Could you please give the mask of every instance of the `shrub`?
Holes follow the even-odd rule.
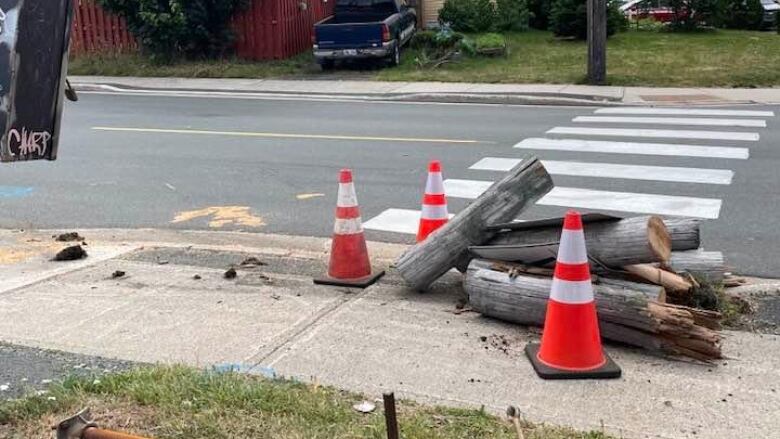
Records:
[[[587,39],[587,0],[553,0],[550,13],[549,26],[555,35],[561,37],[571,37],[583,40]],[[623,14],[619,9],[619,5],[617,1],[608,1],[607,8],[607,35],[610,36],[621,30],[625,30],[628,24],[627,20]]]
[[[496,21],[496,10],[494,5],[491,0],[446,0],[439,14],[439,21],[445,24],[449,24],[454,30],[464,32],[485,32],[493,29]]]
[[[475,44],[476,52],[479,54],[491,56],[506,54],[506,41],[503,35],[495,33],[479,34],[475,40]]]
[[[496,0],[496,26],[498,30],[507,31],[526,31],[529,27],[530,15],[528,7],[527,0]]]
[[[692,31],[697,29],[704,25],[714,25],[718,20],[718,16],[721,9],[720,0],[669,0],[669,5],[672,10],[673,18],[670,27],[672,31]],[[729,11],[724,11],[727,15]]]
[[[549,18],[552,0],[528,0],[528,7],[530,14],[530,26],[536,29],[543,30],[547,30],[549,27]]]
[[[107,10],[125,18],[130,31],[135,35],[142,47],[157,61],[168,61],[177,56],[184,56],[188,58],[208,58],[221,57],[232,45],[234,38],[229,22],[232,16],[246,4],[246,0],[100,0],[100,4]]]
[[[756,30],[761,29],[763,22],[764,10],[760,0],[724,0],[719,9],[721,13],[720,26],[735,29]]]

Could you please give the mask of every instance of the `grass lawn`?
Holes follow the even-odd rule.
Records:
[[[675,33],[631,30],[611,37],[608,44],[608,79],[612,85],[707,87],[762,87],[780,85],[780,35],[774,32],[759,32],[722,30],[696,33]],[[416,56],[415,50],[405,50],[402,64],[399,68],[364,71],[359,78],[396,81],[435,81],[509,83],[583,83],[586,69],[586,43],[555,40],[550,32],[530,31],[506,35],[510,54],[505,58],[466,58],[434,70],[418,68],[414,60]],[[223,61],[215,62],[185,62],[167,66],[155,66],[140,56],[78,57],[72,61],[69,72],[73,75],[159,76],[260,78],[279,77],[334,78],[340,75],[355,77],[354,69],[332,73],[320,73],[309,54],[302,54],[290,60],[267,62]]]
[[[117,375],[103,376],[100,380],[70,379],[51,388],[48,394],[0,404],[0,437],[11,439],[52,438],[51,426],[89,405],[100,427],[116,429],[159,439],[236,438],[330,439],[339,438],[386,438],[381,403],[372,414],[362,414],[352,410],[352,405],[364,399],[359,395],[313,385],[234,374],[217,374],[181,367],[156,367],[139,369]],[[517,437],[513,426],[482,411],[424,406],[404,401],[397,401],[400,431],[404,438],[513,439]],[[600,432],[580,433],[572,430],[524,423],[526,439],[609,439]]]

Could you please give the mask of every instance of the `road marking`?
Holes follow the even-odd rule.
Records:
[[[546,132],[549,134],[567,134],[580,135],[603,136],[634,137],[663,138],[697,139],[718,140],[757,141],[761,138],[758,133],[746,132],[695,131],[685,130],[665,130],[643,129],[618,129],[596,128],[564,127],[556,127]]]
[[[331,135],[323,134],[306,134],[284,133],[258,132],[226,131],[195,130],[187,129],[167,129],[145,128],[107,127],[93,127],[92,129],[97,131],[118,132],[130,132],[143,133],[166,134],[202,135],[270,138],[307,139],[332,140],[376,141],[391,142],[434,143],[476,144],[479,143],[494,143],[486,141],[455,139],[417,138],[362,136]]]
[[[315,198],[323,197],[326,195],[322,193],[303,193],[305,194],[300,194],[296,195],[296,199],[299,200],[307,200]]]
[[[31,194],[35,190],[31,187],[11,186],[0,186],[0,198],[20,198],[25,197]]]
[[[715,199],[651,194],[602,191],[576,188],[556,187],[536,204],[543,205],[639,213],[717,219],[719,215],[722,203],[721,199]]]
[[[384,211],[377,216],[371,219],[363,224],[364,229],[407,234],[417,234],[421,215],[420,210],[398,209],[391,208]],[[450,214],[449,217],[452,218],[455,214]]]
[[[250,207],[244,206],[214,206],[202,209],[182,212],[178,213],[171,223],[177,223],[186,222],[201,218],[211,217],[209,223],[209,227],[214,228],[220,228],[226,225],[233,225],[255,227],[261,227],[267,225],[262,217],[254,215],[250,212]]]
[[[559,161],[543,160],[542,163],[550,174],[555,175],[640,180],[711,184],[730,185],[734,174],[732,170],[696,168],[651,166],[569,161]],[[468,169],[508,172],[521,162],[521,159],[486,157],[473,165]]]
[[[577,139],[562,139],[528,138],[513,146],[520,149],[549,150],[596,153],[607,153],[645,155],[697,157],[731,159],[749,159],[749,148],[689,145],[681,144],[648,143],[601,141],[596,141]]]
[[[595,111],[598,114],[636,114],[659,115],[679,115],[712,116],[754,117],[775,117],[774,112],[770,111],[738,110],[700,109],[686,109],[664,108],[642,107],[616,107],[614,108],[602,108]]]
[[[699,126],[722,126],[745,127],[756,127],[763,128],[767,126],[766,121],[757,119],[725,119],[703,118],[683,118],[661,117],[621,117],[599,116],[578,116],[573,119],[573,122],[580,123],[620,123],[643,124],[674,125]]]
[[[705,218],[718,219],[722,201],[717,199],[621,192],[616,192],[564,187],[556,187],[536,204],[542,205],[639,213]],[[444,180],[447,197],[473,199],[478,197],[494,183],[489,181],[459,180]]]

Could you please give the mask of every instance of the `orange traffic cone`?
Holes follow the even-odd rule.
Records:
[[[438,161],[431,161],[429,165],[429,172],[424,195],[420,222],[417,237],[417,242],[423,241],[433,232],[448,222],[449,218],[441,168],[441,163]]]
[[[621,369],[603,352],[590,275],[589,265],[581,217],[578,212],[569,211],[565,218],[547,311],[541,345],[528,345],[525,350],[538,375],[545,379],[620,378]]]
[[[319,284],[363,288],[370,286],[384,275],[384,271],[373,273],[371,267],[351,170],[343,169],[340,173],[338,196],[335,222],[328,273],[325,277],[314,279],[314,283]]]

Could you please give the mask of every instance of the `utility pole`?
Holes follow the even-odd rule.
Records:
[[[607,32],[607,11],[606,6],[607,0],[587,0],[587,22],[588,28],[587,32],[588,46],[588,83],[594,85],[603,85],[606,81],[606,54]]]

